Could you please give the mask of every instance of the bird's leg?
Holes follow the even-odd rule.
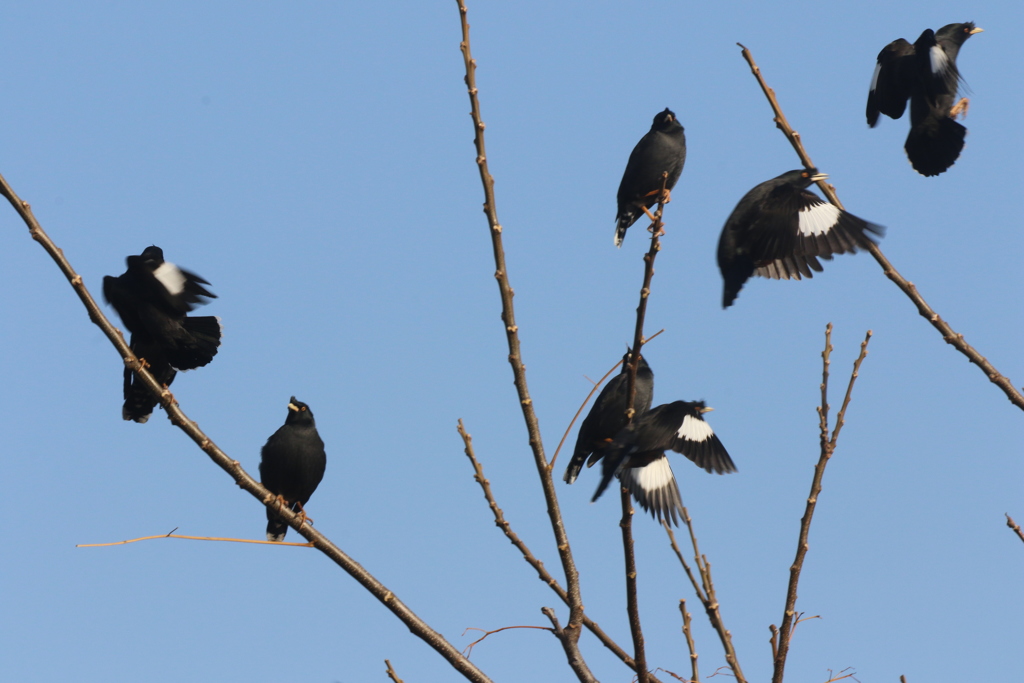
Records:
[[[667,187],[662,195],[661,203],[665,204],[670,203],[671,199],[671,191]],[[645,197],[650,197],[660,195],[662,190],[658,189],[659,190],[654,190],[646,194]]]
[[[950,110],[950,117],[955,119],[959,114],[962,118],[966,118],[968,112],[969,104],[968,98],[961,98]]]
[[[145,359],[139,356],[138,360],[139,364],[139,369],[147,369],[151,367],[151,364]]]
[[[658,221],[655,217],[646,206],[641,206],[641,207],[643,211],[652,222],[652,223]]]
[[[300,527],[308,521],[311,526],[313,523],[313,519],[308,516],[301,503],[300,504],[297,500],[295,504],[299,509],[299,525]]]

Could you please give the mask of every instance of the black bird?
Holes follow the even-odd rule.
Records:
[[[879,53],[871,83],[866,108],[867,121],[870,127],[876,127],[880,112],[896,120],[903,115],[909,97],[911,105],[911,127],[905,145],[905,150],[914,169],[924,176],[935,176],[947,170],[957,159],[963,147],[967,129],[954,119],[960,113],[967,114],[968,100],[964,97],[954,104],[961,78],[956,63],[959,49],[970,36],[983,31],[972,22],[947,24],[936,32],[927,28],[913,44],[901,38],[890,43]]]
[[[103,282],[104,298],[115,308],[131,335],[130,345],[136,356],[146,361],[157,381],[169,386],[178,370],[188,370],[207,365],[217,353],[222,333],[219,318],[212,316],[188,317],[188,313],[207,299],[217,297],[202,286],[209,284],[206,280],[165,261],[160,247],[149,246],[140,255],[127,257],[127,271],[118,277],[106,276]],[[125,369],[123,419],[145,423],[157,403],[137,381],[132,370]]]
[[[721,474],[735,472],[736,468],[728,453],[712,429],[703,418],[703,414],[712,410],[702,402],[678,401],[656,407],[641,416],[620,432],[604,450],[602,479],[591,501],[598,499],[614,477],[618,477],[642,508],[660,520],[668,519],[678,525],[677,516],[682,517],[682,503],[675,478],[665,453],[669,449],[682,454],[707,472]]]
[[[324,476],[326,461],[324,445],[316,429],[314,417],[307,404],[297,401],[293,395],[288,405],[288,414],[284,425],[271,435],[262,449],[260,467],[261,483],[271,492],[278,496],[279,504],[305,516],[304,507]],[[271,508],[267,508],[267,541],[281,542],[285,537],[288,526]]]
[[[618,190],[617,198],[618,206],[617,222],[614,240],[616,247],[620,246],[628,228],[644,213],[658,202],[663,179],[662,174],[668,171],[668,177],[665,183],[666,193],[665,202],[670,201],[670,192],[680,177],[686,159],[686,146],[684,129],[672,111],[667,108],[655,116],[650,130],[636,145],[630,156]]]
[[[830,261],[833,254],[854,253],[858,247],[865,248],[875,241],[866,231],[880,236],[885,232],[883,227],[863,220],[826,202],[807,189],[812,183],[828,177],[815,169],[790,171],[754,187],[740,200],[723,227],[718,246],[718,264],[724,280],[723,309],[731,305],[748,278],[755,274],[773,279],[812,278],[811,270],[822,272],[818,257]]]
[[[586,461],[589,468],[601,459],[604,449],[627,423],[626,418],[629,364],[631,355],[628,351],[623,358],[622,371],[610,380],[601,391],[580,428],[573,456],[562,479],[569,484],[574,483]],[[645,358],[641,354],[638,364],[633,405],[635,418],[650,410],[653,396],[654,375]]]

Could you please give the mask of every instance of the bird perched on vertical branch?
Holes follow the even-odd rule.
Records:
[[[678,180],[685,164],[686,154],[686,145],[684,129],[672,111],[667,108],[654,117],[651,128],[636,145],[630,156],[617,193],[618,210],[614,240],[616,247],[620,246],[628,228],[644,213],[653,218],[648,210],[660,201],[664,173],[669,174],[664,181],[666,204],[670,199],[670,192]]]
[[[911,128],[905,143],[905,150],[913,168],[922,175],[933,176],[943,173],[957,160],[964,145],[966,128],[955,120],[958,114],[967,115],[968,98],[962,98],[954,104],[961,80],[956,61],[960,48],[969,37],[983,31],[971,22],[947,24],[935,32],[927,28],[913,44],[901,38],[887,45],[878,55],[866,106],[867,121],[870,127],[876,127],[880,112],[896,120],[903,115],[909,98],[911,107]]]
[[[324,476],[326,464],[326,456],[323,442],[317,431],[313,414],[308,405],[297,400],[293,395],[288,403],[288,413],[284,425],[271,435],[261,450],[261,462],[259,468],[262,484],[278,498],[278,505],[289,508],[306,519],[304,507]],[[279,542],[284,540],[289,526],[272,508],[268,506],[266,536],[269,541]]]
[[[131,334],[130,346],[134,354],[146,363],[156,380],[168,387],[174,379],[177,371],[197,368],[208,364],[218,352],[222,334],[219,318],[213,316],[189,317],[188,313],[208,299],[217,297],[203,286],[209,282],[164,260],[162,249],[150,245],[138,256],[127,256],[127,271],[118,277],[106,276],[103,282],[104,298],[112,305]],[[124,372],[124,394],[123,419],[145,423],[157,403],[156,399],[136,378],[133,371],[126,368]]]
[[[565,483],[572,484],[576,480],[585,462],[589,468],[601,459],[604,449],[629,421],[626,415],[628,404],[628,378],[631,353],[627,352],[623,358],[621,372],[610,380],[601,391],[580,428],[573,455],[563,477]],[[653,397],[654,375],[644,356],[640,354],[636,376],[633,406],[635,419],[650,409]]]
[[[719,439],[702,415],[712,410],[702,402],[678,401],[656,407],[637,418],[615,436],[614,440],[603,449],[602,479],[593,497],[592,502],[600,497],[613,478],[617,477],[641,507],[659,520],[670,520],[675,525],[682,516],[682,502],[677,483],[665,452],[671,450],[680,453],[707,472],[722,474],[737,471],[734,463]]]
[[[746,281],[753,275],[775,279],[797,279],[813,277],[811,271],[823,271],[818,258],[831,260],[833,254],[854,253],[858,247],[865,248],[875,241],[868,233],[883,235],[884,227],[866,221],[832,205],[806,189],[813,183],[828,177],[815,169],[790,171],[754,187],[739,202],[725,223],[719,241],[717,259],[724,280],[723,309],[731,305]]]

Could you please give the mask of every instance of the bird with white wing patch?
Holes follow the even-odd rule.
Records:
[[[127,256],[127,271],[118,277],[106,276],[103,282],[104,297],[117,311],[124,325],[131,333],[130,345],[134,354],[146,363],[155,379],[164,386],[170,386],[179,370],[189,370],[207,365],[217,353],[221,342],[222,330],[219,318],[212,316],[189,317],[188,313],[207,299],[217,297],[203,286],[209,282],[164,260],[162,248],[150,245],[139,255]],[[123,419],[145,423],[158,402],[144,385],[138,384],[133,371],[125,367]]]
[[[640,416],[620,432],[604,450],[602,479],[592,499],[596,501],[616,476],[629,491],[639,505],[660,520],[670,520],[674,525],[682,515],[682,502],[676,481],[665,451],[670,450],[680,453],[707,472],[722,474],[735,472],[736,468],[730,456],[709,424],[704,420],[703,415],[712,410],[702,402],[675,401],[655,408]]]
[[[828,177],[814,169],[802,169],[790,171],[756,186],[741,199],[725,223],[719,240],[717,258],[724,282],[723,309],[731,306],[746,281],[753,275],[774,279],[793,279],[812,278],[812,271],[822,272],[820,259],[830,260],[834,254],[853,253],[876,241],[872,235],[884,235],[884,227],[866,221],[826,202],[807,188],[813,183]]]

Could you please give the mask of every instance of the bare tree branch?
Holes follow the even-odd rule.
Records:
[[[622,516],[620,523],[624,550],[624,554],[628,620],[634,647],[634,655],[638,683],[647,683],[648,679],[644,642],[637,598],[637,573],[635,561],[634,546],[631,530],[632,521],[634,513],[630,500],[630,494],[628,488],[622,487],[621,493]]]
[[[646,310],[654,271],[654,261],[660,249],[660,236],[664,233],[662,220],[668,173],[663,171],[658,207],[654,215],[654,220],[649,229],[652,234],[650,247],[644,258],[644,276],[643,283],[640,293],[640,299],[636,312],[636,321],[630,359],[627,389],[627,418],[631,421],[634,415],[633,403],[636,391],[635,385],[641,351],[641,347],[649,341],[643,337]]]
[[[963,335],[955,332],[927,303],[914,285],[901,276],[884,255],[876,244],[870,243],[867,249],[883,269],[884,274],[898,286],[918,308],[919,314],[927,320],[941,333],[944,340],[963,354],[983,371],[990,381],[998,386],[1013,404],[1024,411],[1024,397],[1017,388],[975,349],[965,341]],[[771,106],[775,115],[774,120],[777,126],[788,139],[805,167],[809,169],[816,168],[802,144],[799,133],[793,130],[782,111],[774,92],[766,83],[748,48],[738,43],[742,50],[742,55],[747,62]],[[818,185],[831,203],[842,210],[843,206],[835,192],[835,188],[824,180],[818,180]]]
[[[718,634],[725,653],[726,660],[738,683],[746,683],[731,637],[731,632],[725,628],[713,583],[710,564],[705,556],[700,553],[696,537],[692,525],[692,520],[685,506],[682,511],[683,519],[688,529],[694,552],[694,559],[701,578],[700,583],[696,580],[677,543],[671,526],[663,519],[663,525],[669,537],[671,546],[682,566],[706,612],[712,626]]]
[[[776,648],[773,635],[774,669],[772,683],[782,683],[787,655],[792,635],[798,619],[795,609],[799,579],[805,557],[809,547],[808,543],[809,531],[817,500],[822,488],[822,481],[826,466],[835,451],[838,437],[844,422],[845,413],[851,398],[853,386],[859,374],[859,368],[867,354],[867,347],[872,335],[870,329],[861,345],[860,352],[854,364],[842,406],[837,416],[836,424],[829,439],[828,432],[828,409],[827,396],[830,361],[832,323],[826,326],[825,348],[822,354],[823,362],[823,376],[821,386],[822,399],[818,411],[821,429],[820,438],[820,457],[815,469],[805,511],[801,523],[795,560],[791,566],[784,615],[781,626],[778,630],[778,643]]]
[[[555,632],[552,628],[548,627],[529,625],[516,625],[514,626],[507,626],[492,630],[488,630],[472,627],[467,628],[463,635],[470,630],[480,631],[484,634],[464,648],[463,653],[469,658],[474,647],[486,639],[491,635],[508,630],[521,629],[534,629]]]
[[[8,199],[29,228],[31,237],[41,244],[57,264],[83,303],[91,319],[104,333],[120,354],[125,365],[133,370],[144,385],[160,402],[172,423],[183,431],[220,467],[232,477],[239,487],[248,492],[267,507],[271,507],[294,529],[350,575],[395,614],[410,630],[438,652],[458,671],[469,680],[481,683],[489,683],[490,679],[445,639],[420,618],[372,575],[325,536],[288,509],[277,505],[275,496],[247,473],[238,462],[227,455],[180,408],[170,391],[159,384],[134,355],[120,332],[110,323],[62,252],[46,234],[34,216],[28,203],[19,198],[4,178],[0,175],[0,193]]]
[[[212,541],[219,542],[230,542],[271,545],[276,546],[287,546],[306,547],[311,548],[316,547],[311,543],[304,543],[250,539],[229,538],[223,537],[205,537],[174,534],[174,530],[166,534],[149,536],[116,542],[85,544],[76,544],[76,548],[97,547],[107,547],[128,544],[148,540],[170,538],[190,540]]]
[[[552,589],[562,601],[568,604],[568,597],[565,590],[545,567],[543,562],[536,558],[532,552],[514,531],[496,502],[489,481],[484,475],[482,466],[476,458],[471,436],[465,429],[460,419],[458,430],[464,442],[464,450],[474,469],[474,478],[480,485],[494,517],[496,525],[522,554],[524,559],[538,573],[538,578]],[[617,657],[630,668],[636,671],[636,664],[632,657],[620,646],[595,622],[584,613],[582,623],[590,631]],[[654,683],[661,683],[651,674],[649,679]]]
[[[680,599],[679,609],[683,620],[682,630],[685,637],[690,655],[691,665],[691,683],[699,683],[698,657],[692,635],[691,624],[691,615],[686,609],[686,603],[684,599]]]
[[[1006,514],[1007,522],[1007,526],[1014,531],[1019,538],[1024,542],[1024,533],[1021,528],[1013,519],[1013,518]]]
[[[460,46],[464,59],[466,84],[470,101],[475,134],[476,159],[484,192],[485,201],[483,209],[489,225],[496,270],[495,277],[498,283],[502,305],[502,315],[509,351],[508,359],[512,368],[530,444],[541,483],[553,532],[566,580],[566,590],[570,614],[565,630],[569,642],[578,642],[583,613],[578,574],[561,514],[552,476],[548,468],[538,421],[527,386],[526,371],[522,359],[513,303],[514,293],[509,281],[502,239],[502,229],[496,210],[493,178],[489,173],[484,135],[485,125],[482,119],[475,76],[476,62],[472,57],[466,7],[463,0],[457,0],[460,13],[462,36]]]

